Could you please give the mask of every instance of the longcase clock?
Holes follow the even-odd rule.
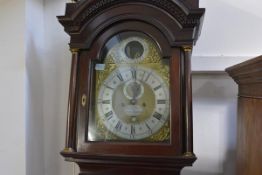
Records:
[[[80,175],[158,175],[162,174],[169,175],[179,174],[183,167],[192,165],[196,158],[193,149],[191,73],[190,60],[192,48],[198,38],[205,9],[198,8],[198,0],[82,0],[74,3],[67,3],[66,8],[66,15],[58,17],[60,23],[64,26],[65,30],[70,36],[70,48],[72,52],[72,61],[68,113],[66,143],[65,149],[61,153],[67,160],[77,163],[80,168]]]

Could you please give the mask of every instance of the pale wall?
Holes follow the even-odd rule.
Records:
[[[44,114],[43,103],[43,86],[44,82],[43,77],[43,60],[45,51],[44,42],[44,31],[43,4],[43,0],[26,0],[26,39],[25,43],[26,47],[26,100],[26,121],[27,125],[26,130],[26,175],[44,175],[45,168],[44,163],[44,132],[43,118]]]
[[[44,77],[44,84],[43,88],[45,89],[44,104],[44,123],[46,127],[44,131],[45,141],[45,146],[44,150],[45,154],[45,161],[46,175],[72,175],[74,170],[73,164],[64,162],[63,158],[58,153],[64,148],[65,144],[66,123],[69,82],[70,74],[71,58],[67,43],[69,42],[69,38],[65,32],[63,32],[63,28],[58,22],[56,16],[64,13],[65,9],[65,0],[53,0],[51,1],[45,1],[44,11],[45,25],[44,30],[45,28],[44,35],[46,44],[45,46],[46,52],[45,57],[43,60],[43,70],[45,70]]]
[[[262,1],[254,0],[250,0],[246,1],[242,0],[200,0],[200,6],[206,8],[206,13],[203,27],[201,35],[194,49],[193,58],[193,70],[200,71],[219,71],[223,70],[227,67],[259,55],[262,53],[262,37],[261,33],[262,29]]]
[[[26,94],[27,98],[27,157],[27,175],[73,175],[73,165],[69,163],[65,163],[59,153],[64,148],[65,138],[68,89],[68,85],[70,74],[70,54],[67,47],[68,38],[61,27],[57,22],[56,15],[64,13],[65,1],[27,0],[26,9],[27,7],[27,41],[26,39],[27,53],[26,63],[27,71],[27,90]]]
[[[24,81],[25,73],[25,68],[24,64],[25,58],[25,48],[24,44],[25,34],[25,7],[24,9],[25,1],[23,0],[13,0],[5,1],[1,0],[0,3],[0,51],[0,91],[0,136],[1,140],[0,149],[0,166],[1,174],[16,175],[25,175],[25,102],[25,95],[24,97],[25,85]]]
[[[254,0],[250,0],[246,1],[242,0],[200,0],[200,6],[206,8],[206,13],[202,33],[200,38],[194,50],[194,56],[234,56],[232,57],[241,56],[255,56],[261,54],[262,41],[262,37],[261,33],[262,29],[262,12],[261,14],[262,6],[262,1]]]
[[[194,131],[194,152],[198,158],[193,167],[187,168],[184,169],[182,175],[234,175],[235,169],[235,157],[236,135],[236,126],[237,86],[233,80],[224,74],[211,74],[213,73],[203,74],[193,74],[193,99]]]

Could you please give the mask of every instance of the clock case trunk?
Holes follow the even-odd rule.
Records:
[[[71,76],[70,81],[68,113],[67,124],[66,143],[65,148],[61,153],[67,161],[76,162],[80,168],[80,175],[93,175],[148,174],[152,175],[165,174],[180,174],[180,170],[186,166],[191,166],[196,159],[193,149],[192,99],[191,78],[191,58],[192,48],[198,38],[204,14],[204,9],[198,8],[198,2],[191,0],[184,1],[174,0],[84,0],[74,3],[68,3],[66,6],[66,15],[58,17],[60,23],[64,26],[65,30],[70,36],[70,47],[72,54]],[[163,59],[170,59],[170,69],[171,125],[171,140],[170,144],[156,144],[133,142],[120,143],[104,142],[86,142],[85,135],[87,128],[88,117],[90,117],[89,109],[93,92],[92,84],[94,75],[94,64],[100,62],[100,53],[104,45],[112,36],[124,31],[132,31],[144,33],[154,39],[160,46]]]

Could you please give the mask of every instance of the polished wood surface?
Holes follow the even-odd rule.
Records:
[[[96,175],[100,174],[113,175],[160,175],[158,174],[167,175],[180,175],[180,170],[161,169],[155,168],[149,167],[151,168],[141,167],[137,167],[121,166],[117,165],[115,166],[108,166],[110,167],[102,166],[98,166],[92,169],[88,168],[83,168],[87,166],[83,166],[82,171],[83,172],[79,174],[82,175]],[[82,167],[81,165],[80,163],[80,167]]]
[[[75,147],[76,139],[76,117],[75,113],[77,109],[77,80],[78,62],[78,50],[72,50],[72,54],[71,71],[70,81],[69,90],[68,106],[67,117],[66,137],[66,142],[65,151],[67,151],[72,150],[70,151],[76,150],[76,145]]]
[[[226,70],[230,76],[234,79],[239,86],[239,96],[243,97],[247,97],[262,98],[262,71],[262,56],[259,56],[255,58],[242,63],[238,64],[227,69]]]
[[[237,141],[238,139],[237,148],[237,175],[262,175],[262,168],[261,164],[262,160],[262,99],[240,97],[239,101],[238,116],[238,132]]]
[[[233,78],[237,82],[239,86],[238,114],[237,137],[237,168],[236,175],[262,175],[262,168],[261,164],[262,160],[262,55],[256,58],[229,68],[226,70]]]
[[[194,0],[86,0],[82,0],[75,3],[67,3],[65,16],[58,16],[59,22],[63,25],[65,30],[70,36],[70,47],[73,52],[73,58],[71,74],[68,116],[66,147],[61,153],[66,160],[76,162],[80,168],[80,175],[135,175],[150,175],[179,175],[182,168],[186,166],[191,166],[196,159],[193,150],[192,96],[191,81],[191,58],[192,48],[199,36],[204,13],[204,9],[198,8],[198,1]],[[94,64],[102,62],[100,54],[104,44],[113,36],[124,31],[133,31],[145,33],[157,42],[160,48],[163,59],[169,59],[170,63],[171,129],[171,143],[163,143],[119,142],[91,142],[87,141],[88,119],[93,116],[92,110],[94,95],[94,79],[95,75]],[[83,96],[87,99],[86,104],[82,106]]]

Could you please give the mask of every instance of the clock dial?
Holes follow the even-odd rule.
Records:
[[[167,121],[169,114],[169,93],[167,85],[163,80],[154,70],[140,66],[134,67],[123,67],[119,68],[110,74],[99,90],[98,101],[97,107],[100,118],[107,129],[115,135],[124,139],[135,140],[146,138],[156,133]]]
[[[131,141],[142,140],[146,142],[158,142],[170,140],[170,123],[169,80],[169,71],[168,62],[164,62],[161,57],[160,50],[158,46],[152,39],[145,35],[134,32],[126,32],[113,37],[106,45],[101,54],[103,62],[97,66],[95,86],[95,118],[89,120],[88,141],[99,141],[104,140],[121,141],[126,140]]]

